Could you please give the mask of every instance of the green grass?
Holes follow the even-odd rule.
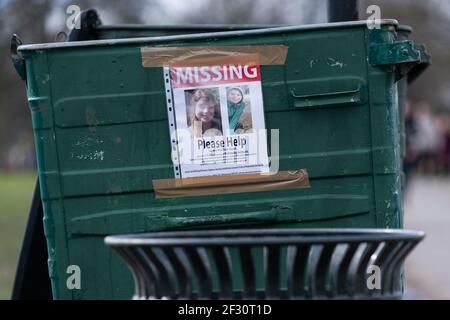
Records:
[[[32,173],[0,174],[0,299],[10,299],[13,282],[14,281],[15,271],[28,216],[28,212],[33,194],[36,176],[33,172]]]

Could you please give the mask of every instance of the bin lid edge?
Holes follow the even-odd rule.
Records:
[[[223,38],[250,35],[259,35],[283,32],[287,32],[307,30],[326,29],[338,28],[359,27],[367,25],[367,20],[359,20],[361,21],[356,21],[329,23],[313,24],[304,25],[258,29],[221,32],[202,33],[181,35],[166,36],[118,39],[79,41],[68,42],[46,43],[23,45],[18,47],[18,51],[48,50],[53,49],[77,47],[100,46],[108,46],[130,44],[138,44],[143,43],[147,44],[158,43],[168,41],[174,41],[191,40],[209,38]],[[391,25],[397,27],[399,23],[394,19],[382,19],[378,21],[380,25]]]

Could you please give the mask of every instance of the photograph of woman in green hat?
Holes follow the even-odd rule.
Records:
[[[250,108],[250,104],[246,96],[249,90],[247,86],[243,86],[241,87],[231,87],[227,88],[227,107],[229,124],[229,128],[232,133],[242,133],[251,131],[252,125]]]

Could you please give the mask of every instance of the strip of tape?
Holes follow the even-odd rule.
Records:
[[[142,63],[143,67],[160,67],[183,66],[191,66],[195,65],[208,66],[224,63],[245,64],[250,65],[254,63],[261,65],[280,65],[284,64],[287,56],[288,47],[284,45],[246,45],[242,46],[197,46],[175,47],[145,47],[141,48]],[[254,61],[256,56],[258,61]]]
[[[153,180],[153,187],[156,198],[167,198],[223,194],[249,192],[256,192],[278,190],[303,188],[310,187],[308,174],[306,169],[302,169],[295,171],[281,171],[273,175],[255,174],[248,174],[225,176],[213,176],[192,178],[180,179],[163,179]]]

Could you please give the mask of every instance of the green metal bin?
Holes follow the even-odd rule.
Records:
[[[126,267],[103,241],[105,235],[174,230],[182,230],[187,223],[196,229],[259,227],[288,228],[292,227],[337,228],[402,228],[402,214],[400,176],[400,140],[398,126],[396,83],[405,73],[400,66],[420,63],[421,56],[410,41],[397,41],[395,20],[383,20],[379,29],[368,30],[365,21],[148,38],[103,40],[45,44],[21,45],[19,51],[25,61],[28,100],[32,115],[41,192],[44,209],[44,222],[49,254],[49,270],[54,299],[127,299],[133,295],[133,280]],[[261,73],[266,129],[280,129],[280,170],[307,168],[311,184],[310,188],[250,193],[224,194],[195,197],[155,199],[152,179],[174,178],[162,68],[143,68],[141,58],[141,47],[171,46],[265,45],[280,44],[289,47],[285,65],[261,66]],[[72,265],[79,266],[81,271],[81,288],[68,288],[67,283]],[[251,217],[248,221],[242,220],[242,214]]]

